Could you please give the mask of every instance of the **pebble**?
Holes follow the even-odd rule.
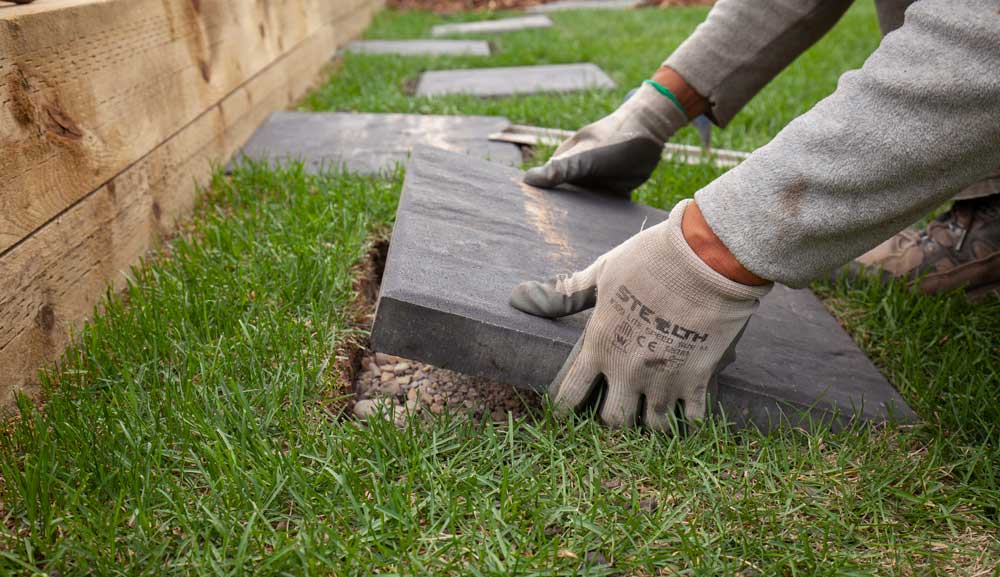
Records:
[[[506,422],[510,413],[516,418],[526,417],[540,406],[539,397],[529,392],[519,391],[512,386],[443,369],[415,361],[380,353],[371,353],[362,358],[361,365],[364,369],[357,377],[355,385],[358,401],[354,410],[356,415],[363,418],[376,413],[379,407],[395,410],[395,424],[405,426],[408,415],[434,415],[446,412],[475,418]]]
[[[384,395],[390,397],[394,397],[401,394],[401,389],[400,384],[394,380],[386,383],[382,383],[377,390]]]
[[[392,402],[388,399],[363,399],[354,404],[354,412],[357,417],[364,419],[376,416],[381,412],[388,418],[392,417],[391,410],[393,406]]]

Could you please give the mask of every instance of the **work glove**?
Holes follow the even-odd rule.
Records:
[[[688,245],[681,232],[682,217],[690,199],[676,205],[667,220],[636,235],[598,259],[585,270],[542,282],[524,282],[514,288],[510,301],[513,307],[530,314],[552,319],[595,308],[582,335],[550,387],[549,394],[558,410],[566,412],[582,409],[606,385],[599,411],[600,420],[612,427],[640,424],[655,430],[669,430],[678,410],[691,423],[705,416],[707,391],[719,372],[734,359],[733,349],[750,317],[771,286],[748,286],[729,280],[705,264]]]
[[[664,145],[669,138],[689,120],[676,103],[652,85],[645,83],[613,113],[581,129],[559,146],[552,157],[544,166],[531,169],[524,175],[524,182],[530,185],[549,188],[565,183],[626,195],[649,179],[662,156]]]

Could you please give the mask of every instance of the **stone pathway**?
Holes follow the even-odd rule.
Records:
[[[276,112],[267,119],[241,151],[241,155],[255,160],[279,163],[295,160],[303,160],[307,171],[316,172],[324,168],[342,167],[353,172],[372,174],[392,169],[396,162],[405,162],[414,144],[425,144],[515,167],[523,161],[520,149],[516,144],[489,141],[489,135],[510,125],[509,121],[503,117],[307,112]]]
[[[436,37],[457,34],[478,34],[511,32],[530,29],[547,28],[554,26],[554,22],[545,15],[531,15],[502,19],[437,25],[432,28],[431,34]]]
[[[376,352],[362,358],[362,368],[355,382],[356,401],[353,411],[358,418],[368,418],[378,415],[393,419],[397,425],[403,425],[408,415],[419,415],[425,418],[432,418],[445,412],[480,419],[489,419],[499,422],[506,421],[509,415],[519,419],[540,407],[540,397],[533,392],[519,391],[512,386],[462,374],[394,356]]]
[[[347,52],[374,54],[391,54],[405,56],[488,56],[492,53],[490,45],[487,41],[444,40],[367,40],[351,42],[346,48]]]
[[[569,64],[428,71],[421,75],[416,90],[417,96],[432,96],[448,94],[468,94],[487,97],[546,92],[563,92],[590,89],[613,88],[617,85],[601,68],[591,63]]]

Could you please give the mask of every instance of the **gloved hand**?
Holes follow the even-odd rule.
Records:
[[[636,93],[611,114],[581,129],[559,146],[546,165],[528,170],[523,181],[530,185],[550,188],[565,183],[623,194],[628,194],[647,180],[660,161],[665,143],[676,131],[689,121],[678,104],[649,84],[644,83]]]
[[[683,403],[683,415],[690,421],[704,418],[708,385],[734,357],[732,351],[749,318],[771,286],[749,286],[731,281],[713,270],[694,253],[681,233],[681,222],[690,199],[675,205],[668,220],[640,233],[599,258],[585,270],[544,282],[523,282],[512,291],[511,304],[517,309],[537,316],[557,318],[595,307],[582,335],[548,391],[556,407],[567,411],[578,410],[589,400],[603,376],[608,386],[599,412],[602,422],[617,427],[641,423],[654,430],[668,430],[678,402]]]

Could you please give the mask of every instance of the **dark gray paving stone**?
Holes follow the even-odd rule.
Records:
[[[489,141],[489,135],[508,126],[510,121],[501,117],[471,116],[441,116],[425,115],[293,112],[275,112],[264,122],[240,153],[252,159],[282,162],[290,159],[304,161],[307,170],[315,172],[324,167],[344,166],[349,171],[370,174],[390,169],[398,162],[405,162],[414,144],[426,144],[512,166],[521,164],[522,158],[519,148],[514,144]]]
[[[608,195],[579,190],[544,191],[521,185],[519,171],[442,151],[419,146],[408,166],[383,280],[372,337],[375,350],[427,362],[445,368],[541,389],[551,381],[576,341],[586,321],[586,313],[555,321],[525,315],[508,305],[509,292],[516,283],[581,268],[643,227],[663,220],[667,213]],[[898,422],[912,421],[916,416],[811,292],[778,286],[764,299],[739,346],[737,361],[721,375],[718,398],[728,418],[741,427],[751,421],[765,430],[781,422],[807,427],[825,420],[840,428],[852,418],[881,422],[891,413]]]
[[[416,91],[417,96],[430,96],[448,94],[470,94],[478,96],[501,96],[545,92],[563,92],[599,88],[615,88],[615,83],[601,68],[591,63],[570,64],[429,71],[421,75]]]
[[[483,56],[489,56],[491,52],[490,44],[485,41],[443,40],[368,40],[351,42],[346,48],[349,52],[376,54],[390,54],[406,56],[435,55]]]
[[[641,0],[561,0],[527,8],[524,12],[538,14],[556,12],[568,10],[625,10],[637,8],[642,4]]]
[[[435,37],[460,34],[484,34],[510,32],[531,29],[547,28],[553,26],[552,20],[542,14],[493,20],[436,25],[432,29],[431,34]]]

